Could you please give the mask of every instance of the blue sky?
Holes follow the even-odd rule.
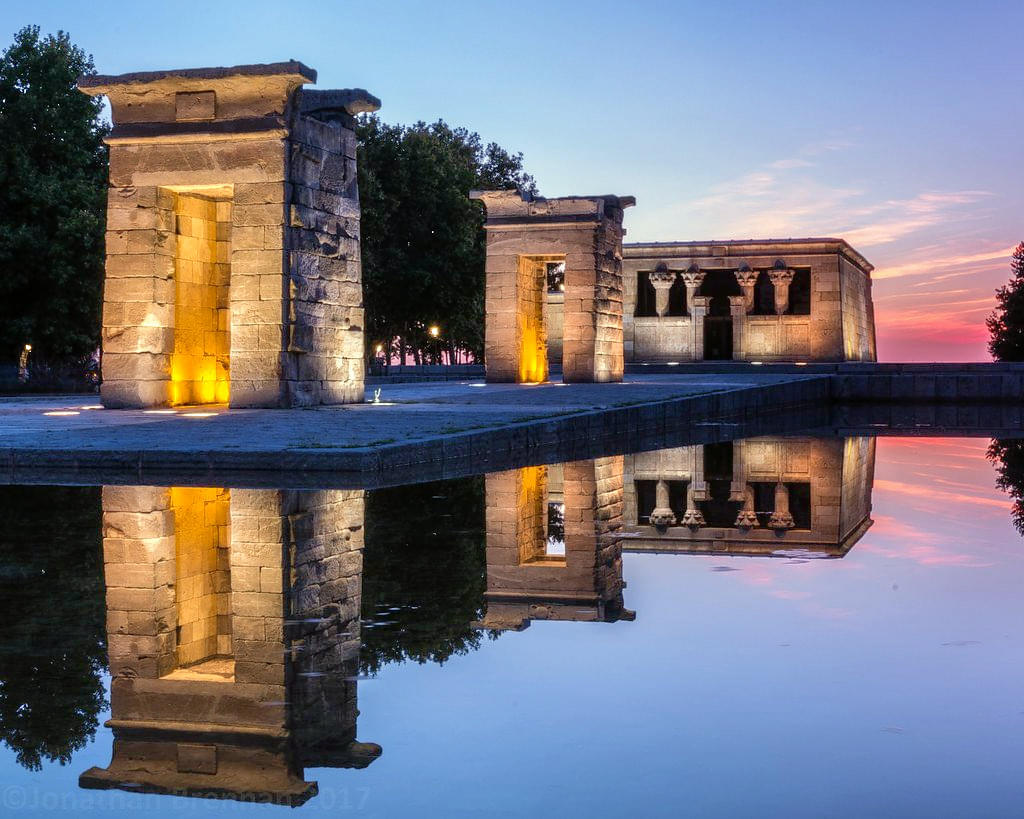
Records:
[[[1022,103],[1024,2],[878,3],[447,2],[286,4],[252,1],[193,5],[104,2],[6,2],[0,14],[6,39],[25,23],[68,30],[104,73],[298,59],[319,70],[319,87],[363,86],[383,99],[382,116],[393,123],[442,118],[523,153],[544,195],[612,192],[636,195],[639,205],[626,215],[630,241],[844,235],[875,264],[880,354],[888,360],[984,359],[984,317],[992,306],[992,290],[1008,276],[1007,251],[1023,238]]]

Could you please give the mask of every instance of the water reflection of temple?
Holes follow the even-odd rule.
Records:
[[[843,557],[869,527],[875,450],[874,437],[831,438],[765,437],[733,442],[667,449],[625,456],[624,509],[627,551],[771,555],[800,550],[826,557]]]
[[[486,614],[476,625],[490,629],[523,629],[534,619],[614,622],[635,616],[623,606],[621,543],[623,487],[623,456],[615,456],[555,465],[529,467],[490,474],[486,479],[487,585],[485,596]]]
[[[194,488],[108,487],[103,490],[103,544],[106,580],[114,747],[109,767],[89,769],[79,780],[83,786],[300,804],[316,793],[316,783],[304,779],[305,767],[365,767],[380,754],[379,746],[356,741],[364,497],[361,491],[291,491]]]
[[[623,607],[622,552],[707,553],[768,556],[801,553],[826,557],[843,557],[869,527],[875,450],[873,437],[836,439],[765,437],[733,442],[683,447],[555,465],[530,467],[491,474],[486,477],[487,589],[485,595],[486,613],[476,626],[493,629],[522,629],[533,620],[630,620],[635,615]]]

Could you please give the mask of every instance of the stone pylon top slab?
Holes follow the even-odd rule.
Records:
[[[482,201],[487,211],[488,227],[506,224],[542,223],[549,222],[596,222],[628,207],[635,205],[635,197],[610,195],[584,196],[571,196],[552,198],[541,197],[514,190],[471,191],[469,195],[471,199]]]
[[[296,61],[268,64],[142,72],[119,75],[87,75],[79,79],[79,90],[90,95],[106,95],[110,101],[114,126],[108,141],[194,138],[203,134],[261,133],[281,129],[285,126],[286,112],[295,89],[316,79],[316,71]]]
[[[84,75],[78,79],[78,87],[87,93],[104,94],[110,89],[118,86],[184,82],[208,80],[217,80],[240,77],[289,77],[300,82],[316,83],[317,71],[298,61],[291,60],[275,63],[242,65],[227,67],[212,67],[135,72],[116,75]]]

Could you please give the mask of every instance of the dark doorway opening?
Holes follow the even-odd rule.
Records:
[[[733,356],[732,322],[729,297],[742,295],[742,291],[733,272],[729,270],[708,270],[698,293],[709,298],[707,313],[704,320],[704,360],[731,360]]]
[[[733,351],[732,330],[732,321],[731,317],[706,316],[704,322],[704,360],[731,360]]]

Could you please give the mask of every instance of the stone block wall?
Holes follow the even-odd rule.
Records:
[[[844,357],[846,361],[877,361],[873,303],[871,296],[871,280],[860,270],[847,259],[840,259],[841,304],[842,314]]]
[[[105,486],[102,491],[102,530],[106,592],[109,665],[112,678],[140,678],[155,679],[170,673],[177,665],[176,623],[176,560],[175,517],[169,489],[160,487]]]
[[[174,198],[175,233],[174,278],[175,285],[174,316],[174,349],[171,366],[172,404],[228,403],[229,395],[230,323],[230,256],[231,200],[194,193],[170,193]]]
[[[289,136],[289,225],[287,364],[288,390],[286,401],[291,406],[362,401],[364,386],[364,317],[361,280],[360,229],[354,122],[344,111],[309,108],[316,103],[315,92],[301,91]]]
[[[841,496],[839,525],[841,537],[846,538],[854,534],[866,521],[870,522],[871,501],[874,473],[876,438],[867,436],[853,436],[843,439],[842,474],[840,490]]]
[[[176,374],[172,364],[185,361],[200,346],[193,333],[212,332],[212,321],[199,321],[189,302],[195,293],[217,312],[217,333],[225,333],[230,342],[229,356],[213,355],[214,376],[229,368],[229,402],[234,406],[276,406],[285,404],[283,330],[287,313],[286,288],[282,268],[285,240],[285,144],[281,138],[241,142],[187,143],[183,146],[111,144],[111,188],[108,212],[108,257],[104,293],[104,342],[102,398],[107,407],[159,406],[224,398],[223,385],[210,396],[194,386],[210,380],[195,375],[209,374],[205,357]],[[176,211],[176,203],[195,201],[197,186],[209,199],[230,196],[230,228],[219,222],[220,235],[230,237],[217,242],[212,253],[222,260],[229,241],[228,262],[205,269],[186,257],[204,254],[195,237],[179,234],[178,223],[187,231],[204,228],[202,221]],[[119,226],[117,246],[127,252],[112,256],[109,231]],[[176,270],[190,278],[210,275],[206,285],[178,280]],[[227,313],[219,288],[228,277]],[[175,359],[180,344],[182,359]]]
[[[231,637],[230,534],[228,524],[230,493],[226,489],[186,487],[171,488],[171,507],[174,513],[175,558],[175,591],[177,615],[177,667],[187,667],[212,657],[232,655]]]
[[[518,348],[518,371],[516,380],[521,383],[546,381],[548,372],[547,338],[544,320],[546,295],[545,259],[521,255],[518,259],[518,270],[515,283],[515,329]]]

